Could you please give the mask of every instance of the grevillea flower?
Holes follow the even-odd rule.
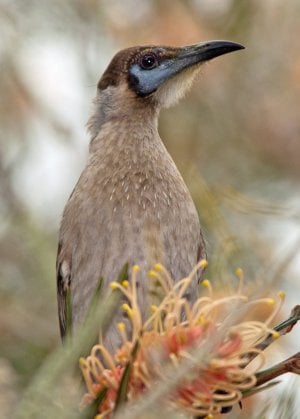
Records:
[[[214,298],[211,283],[206,279],[201,284],[208,289],[208,295],[197,299],[192,305],[184,297],[186,290],[198,271],[208,264],[204,259],[195,268],[189,276],[174,284],[166,269],[158,263],[149,273],[149,277],[155,287],[164,291],[160,304],[151,306],[151,313],[147,320],[143,322],[137,299],[136,281],[139,270],[139,266],[134,266],[130,281],[126,280],[121,283],[113,282],[110,288],[117,289],[126,297],[127,302],[121,306],[130,319],[132,329],[128,330],[123,322],[116,325],[124,343],[115,354],[110,354],[101,343],[93,347],[90,356],[80,359],[80,366],[89,392],[84,397],[83,404],[88,404],[102,393],[103,397],[98,409],[99,414],[97,418],[109,418],[115,407],[123,375],[127,366],[131,365],[130,374],[126,389],[128,402],[136,400],[164,379],[166,368],[185,369],[180,379],[176,380],[164,401],[172,407],[185,411],[188,416],[211,416],[241,401],[243,391],[253,388],[256,383],[255,372],[262,366],[264,359],[263,352],[256,347],[269,336],[276,338],[279,334],[268,327],[280,309],[283,293],[279,295],[279,304],[270,298],[262,298],[250,301],[242,292],[243,273],[237,269],[240,285],[237,293],[220,298]],[[268,316],[264,322],[243,320],[250,308],[264,305],[268,307]],[[255,355],[257,361],[252,369],[248,364]]]

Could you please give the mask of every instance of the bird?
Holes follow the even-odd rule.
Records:
[[[245,48],[241,44],[229,41],[215,40],[182,47],[172,47],[151,45],[130,47],[119,52],[114,56],[98,82],[96,96],[93,103],[93,110],[87,125],[90,136],[89,154],[87,163],[64,209],[60,227],[56,268],[58,309],[61,337],[65,338],[67,330],[67,298],[70,298],[72,333],[82,324],[100,278],[104,292],[108,291],[110,283],[117,278],[123,266],[128,263],[128,279],[135,264],[140,267],[137,286],[138,301],[143,317],[147,316],[149,307],[148,272],[156,263],[161,263],[169,272],[175,282],[187,276],[199,260],[206,258],[205,243],[196,208],[186,185],[174,162],[163,143],[158,132],[158,118],[160,110],[178,102],[190,88],[203,63],[221,55]],[[114,352],[122,343],[115,324],[126,315],[117,309],[102,340],[110,352]],[[187,290],[185,297],[191,302],[197,295],[199,276]]]

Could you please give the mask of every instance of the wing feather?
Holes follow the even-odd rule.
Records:
[[[70,323],[70,318],[71,314],[70,309],[70,294],[71,272],[71,263],[66,259],[62,258],[62,243],[60,242],[58,246],[57,260],[56,265],[57,289],[58,313],[61,337],[63,341],[69,331]]]

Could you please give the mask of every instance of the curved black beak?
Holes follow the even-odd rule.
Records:
[[[188,67],[191,65],[207,61],[222,55],[239,50],[246,48],[241,44],[229,41],[221,40],[216,40],[189,46],[180,49],[176,60],[182,60],[185,62],[183,67]]]

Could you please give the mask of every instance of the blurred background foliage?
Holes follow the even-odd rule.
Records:
[[[114,53],[124,47],[137,44],[185,45],[211,39],[228,39],[245,44],[246,50],[216,60],[203,67],[203,71],[192,91],[179,105],[162,113],[159,128],[162,138],[185,178],[196,202],[207,240],[211,278],[226,278],[238,264],[244,268],[247,278],[273,283],[274,290],[282,288],[287,292],[286,311],[299,301],[300,290],[299,223],[300,209],[299,188],[300,166],[300,4],[298,0],[283,2],[279,0],[171,0],[67,0],[63,1],[0,0],[0,177],[0,208],[1,214],[0,237],[0,337],[0,417],[10,417],[14,405],[47,355],[60,345],[56,310],[55,267],[57,233],[62,210],[87,157],[88,139],[85,128],[98,79]],[[294,339],[278,352],[290,354],[300,344]]]

